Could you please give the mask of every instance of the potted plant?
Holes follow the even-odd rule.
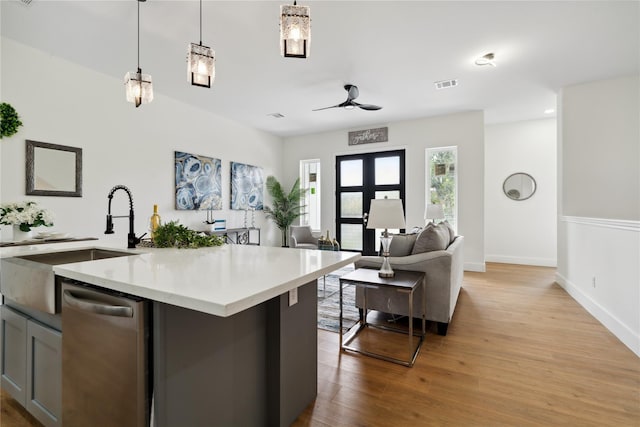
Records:
[[[301,203],[305,190],[300,187],[299,179],[296,180],[288,194],[286,194],[278,180],[273,176],[268,176],[266,182],[266,187],[268,192],[272,199],[273,207],[265,206],[264,210],[266,217],[273,220],[282,233],[282,247],[287,247],[287,237],[289,233],[289,228],[293,221],[303,214]]]
[[[0,207],[0,225],[13,225],[14,241],[30,239],[30,232],[33,227],[44,226],[53,226],[53,217],[52,213],[45,209],[39,207],[36,202],[30,201],[22,201],[24,202],[2,204]]]

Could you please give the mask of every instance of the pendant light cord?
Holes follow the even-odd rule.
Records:
[[[200,46],[202,46],[202,0],[200,0]]]
[[[140,0],[138,0],[137,3],[137,13],[138,17],[137,30],[138,28],[137,37],[137,56],[138,70],[140,70]]]

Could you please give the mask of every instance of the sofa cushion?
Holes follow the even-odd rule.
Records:
[[[394,234],[391,241],[389,249],[390,256],[395,257],[400,257],[407,256],[411,254],[418,235],[416,234]]]
[[[456,234],[453,228],[448,221],[444,221],[439,224],[444,224],[447,228],[449,232],[449,241],[447,246],[449,245],[455,240]]]
[[[420,253],[446,249],[449,245],[450,235],[446,225],[442,224],[434,225],[433,223],[429,223],[417,237],[415,244],[411,253],[416,254]]]

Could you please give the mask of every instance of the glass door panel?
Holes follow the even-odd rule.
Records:
[[[362,251],[363,247],[363,229],[362,225],[358,224],[341,224],[340,232],[340,236],[341,250],[345,250]]]
[[[362,218],[363,214],[363,192],[342,192],[341,195],[341,212],[340,214],[341,218]]]
[[[363,186],[363,160],[359,159],[354,160],[347,160],[340,163],[340,187]]]
[[[375,159],[375,185],[400,185],[400,156],[394,156],[392,157],[383,157]]]

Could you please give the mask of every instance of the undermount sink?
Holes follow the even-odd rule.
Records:
[[[53,271],[53,266],[72,263],[98,260],[117,257],[136,255],[135,253],[95,248],[74,250],[19,256],[2,259],[0,269],[0,292],[5,298],[30,308],[53,314],[60,312],[60,284]]]
[[[90,261],[118,257],[134,255],[132,253],[94,248],[88,248],[90,249],[74,250],[21,256],[15,257],[21,259],[49,265],[58,265],[79,262]]]

